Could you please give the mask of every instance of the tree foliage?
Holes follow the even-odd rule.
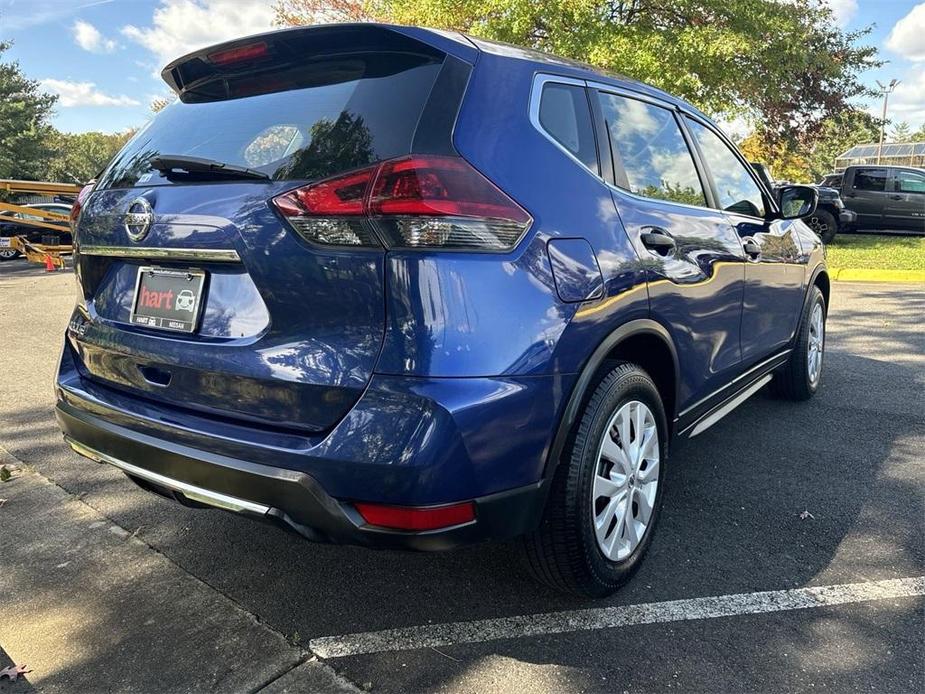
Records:
[[[889,133],[888,141],[895,143],[904,143],[913,141],[911,139],[913,132],[909,123],[905,121],[899,121],[893,125]]]
[[[49,138],[53,131],[49,122],[57,97],[42,92],[37,81],[27,79],[16,62],[6,62],[1,59],[11,44],[0,41],[0,178],[18,178],[32,180],[42,177],[49,152]]]
[[[90,132],[74,134],[55,132],[51,139],[52,150],[49,162],[44,176],[53,181],[84,183],[96,177],[134,133],[130,130],[122,133],[109,134],[98,132]]]
[[[837,28],[828,6],[813,2],[784,2],[769,0],[510,0],[276,0],[276,17],[280,24],[308,24],[318,21],[354,21],[365,19],[445,28],[538,49],[593,64],[601,69],[638,79],[680,96],[714,116],[744,115],[761,124],[764,138],[811,140],[827,120],[847,109],[852,99],[872,93],[858,79],[859,73],[876,63],[876,49],[857,44],[868,31],[845,32]]]

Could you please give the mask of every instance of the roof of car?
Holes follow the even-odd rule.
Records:
[[[639,92],[683,108],[704,118],[710,120],[708,116],[687,102],[661,89],[640,81],[615,73],[611,73],[590,64],[537,50],[497,41],[462,34],[482,52],[517,60],[532,62],[540,69],[547,72],[554,72],[575,78],[607,84]]]

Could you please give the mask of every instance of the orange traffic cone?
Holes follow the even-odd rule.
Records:
[[[45,272],[55,272],[55,267],[53,261],[50,254],[45,254]]]

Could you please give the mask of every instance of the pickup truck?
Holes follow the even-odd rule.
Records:
[[[816,187],[818,195],[818,203],[813,213],[801,219],[820,237],[825,244],[831,243],[838,232],[844,231],[854,226],[857,218],[856,214],[847,208],[841,197],[839,190],[824,182]],[[781,184],[775,181],[766,165],[759,162],[751,162],[751,166],[771,192],[776,196]]]
[[[925,234],[925,169],[899,166],[856,165],[847,167],[844,172],[827,175],[821,185],[837,189],[847,209],[854,211],[858,216],[853,228],[859,230],[898,231],[906,233]]]

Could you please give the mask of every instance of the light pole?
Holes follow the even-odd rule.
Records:
[[[888,85],[884,85],[878,79],[876,82],[883,96],[883,108],[880,129],[880,136],[877,157],[877,164],[881,164],[882,150],[884,139],[884,134],[887,112],[887,104],[889,95],[900,82],[895,78],[890,81]]]

